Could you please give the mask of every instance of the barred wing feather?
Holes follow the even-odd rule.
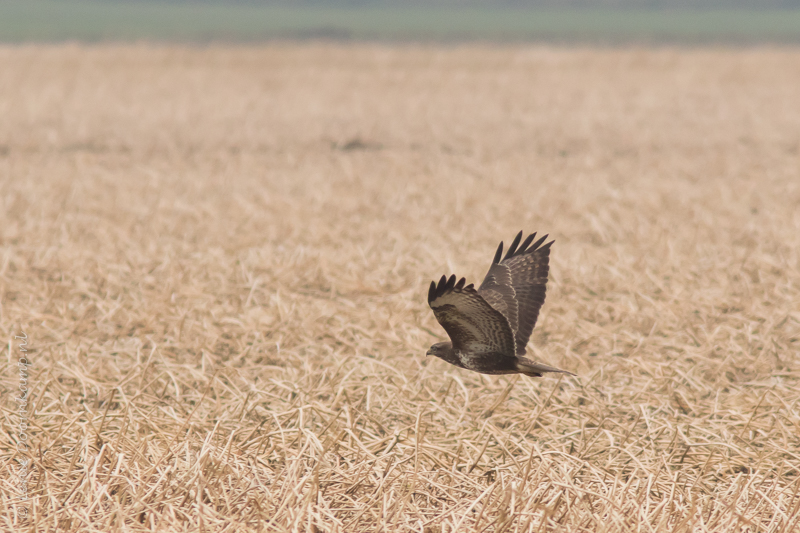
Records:
[[[503,314],[492,306],[475,290],[473,285],[464,286],[466,280],[462,277],[457,283],[454,275],[448,279],[443,275],[438,284],[432,281],[428,296],[428,302],[434,313],[437,320],[448,334],[455,350],[476,353],[492,353],[514,355],[514,336],[507,320]]]
[[[549,270],[549,262],[550,248],[554,241],[543,245],[547,235],[534,242],[537,233],[530,234],[520,246],[523,233],[519,232],[503,258],[503,242],[499,245],[493,262],[483,282],[478,290],[478,294],[495,309],[505,316],[513,333],[517,355],[526,354],[526,346],[536,323],[540,309],[544,302],[546,294],[546,286]]]

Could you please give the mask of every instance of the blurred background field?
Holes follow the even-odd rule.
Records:
[[[302,2],[150,0],[4,0],[0,4],[0,42],[53,41],[120,41],[143,40],[169,42],[249,42],[270,39],[295,39],[459,41],[467,40],[573,42],[610,44],[631,43],[731,44],[800,42],[800,2],[790,0],[757,2],[722,0],[704,2],[692,0],[564,2],[531,1],[527,2],[395,2],[365,1]]]
[[[22,520],[12,486],[17,415],[11,400],[2,407],[2,531],[298,531],[531,532],[535,531],[792,532],[800,528],[800,193],[800,52],[795,48],[591,48],[546,46],[277,43],[253,46],[72,45],[0,46],[0,329],[7,340],[24,330],[32,349],[30,519]],[[423,355],[443,335],[424,299],[430,280],[452,272],[479,282],[500,239],[508,241],[519,229],[549,233],[554,240],[548,296],[530,346],[532,358],[575,372],[577,377],[522,379],[472,374]],[[16,344],[8,343],[2,396],[17,394]]]

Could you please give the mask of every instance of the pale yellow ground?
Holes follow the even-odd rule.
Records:
[[[257,48],[45,47],[0,47],[0,327],[7,342],[24,330],[30,341],[32,401],[29,434],[34,473],[27,479],[31,502],[19,503],[14,481],[18,427],[18,345],[9,341],[5,353],[0,531],[91,531],[531,532],[535,531],[794,532],[800,524],[800,49],[589,49],[276,44]],[[548,297],[528,350],[531,358],[575,372],[578,377],[510,378],[469,373],[423,355],[444,334],[424,301],[429,281],[452,272],[479,283],[500,240],[508,242],[519,229],[549,233],[554,239]]]

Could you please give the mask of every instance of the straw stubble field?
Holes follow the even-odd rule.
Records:
[[[30,454],[14,453],[19,416],[11,399],[3,405],[3,531],[417,531],[421,532],[638,531],[791,532],[800,527],[800,129],[800,51],[796,49],[585,49],[276,44],[262,47],[29,46],[0,48],[0,138],[2,330],[6,338],[28,334],[31,360]],[[509,241],[519,229],[549,233],[554,239],[548,297],[528,351],[534,359],[576,372],[577,377],[518,378],[472,374],[423,355],[444,334],[424,301],[429,281],[452,272],[480,282],[499,240]],[[28,502],[19,502],[13,472],[22,456],[33,459]],[[9,341],[3,397],[18,394],[17,345]]]

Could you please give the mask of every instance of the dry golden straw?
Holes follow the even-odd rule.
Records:
[[[25,46],[0,48],[0,325],[8,343],[4,376],[0,530],[51,532],[216,531],[312,532],[794,532],[800,526],[800,49],[565,49],[534,47],[275,44],[261,47]],[[481,282],[497,245],[522,229],[554,237],[548,295],[528,349],[531,358],[578,374],[538,379],[478,375],[423,355],[431,344],[446,337],[426,303],[428,283],[446,273]],[[19,332],[29,335],[31,406],[28,455],[16,451]],[[32,459],[27,502],[19,502],[14,476],[21,457]]]

